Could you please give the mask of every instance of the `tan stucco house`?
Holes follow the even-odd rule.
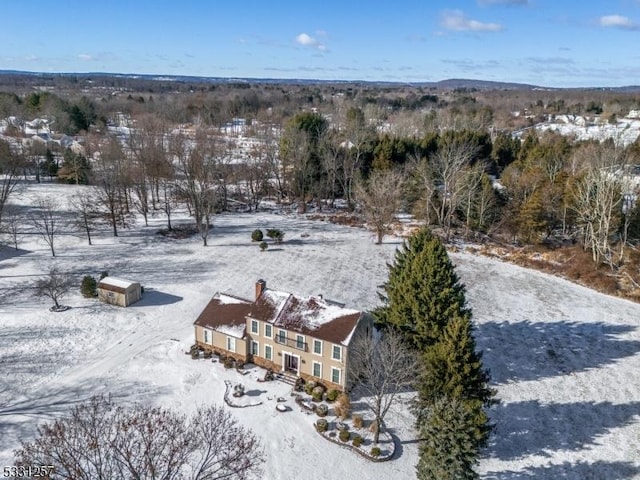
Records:
[[[117,277],[107,276],[99,281],[97,288],[98,297],[100,301],[111,304],[126,307],[140,300],[142,295],[142,291],[141,284]]]
[[[358,335],[369,335],[373,326],[370,316],[360,311],[348,309],[334,302],[329,302],[318,296],[304,298],[289,293],[268,289],[264,280],[256,282],[255,299],[249,300],[227,294],[216,293],[194,323],[196,344],[199,348],[271,369],[304,378],[319,381],[328,387],[344,390],[348,388],[349,347]]]

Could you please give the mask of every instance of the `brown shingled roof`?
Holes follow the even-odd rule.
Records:
[[[299,297],[288,293],[265,289],[257,300],[251,301],[230,295],[217,293],[201,313],[193,324],[219,331],[231,329],[240,329],[246,326],[245,316],[270,323],[277,327],[334,343],[339,344],[349,344],[350,337],[362,316],[363,312],[347,309],[327,302],[317,297]]]
[[[248,315],[252,307],[252,302],[248,300],[230,295],[216,293],[208,304],[198,317],[194,323],[196,325],[214,330],[219,330],[225,327],[241,327],[246,325],[245,317]]]

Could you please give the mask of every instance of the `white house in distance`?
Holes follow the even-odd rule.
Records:
[[[117,277],[107,276],[99,281],[97,288],[98,297],[100,301],[111,304],[126,307],[141,299],[142,293],[141,284]]]

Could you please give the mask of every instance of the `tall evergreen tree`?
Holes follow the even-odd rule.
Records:
[[[433,404],[437,398],[443,395],[453,398],[460,398],[477,402],[482,406],[489,406],[496,391],[488,387],[489,374],[483,367],[481,359],[483,354],[476,352],[475,341],[470,320],[465,317],[456,316],[448,323],[443,332],[442,338],[425,352],[423,358],[423,367],[418,395],[418,404],[425,406]]]
[[[485,440],[476,427],[478,412],[467,403],[458,398],[449,398],[445,396],[437,400],[431,408],[420,429],[421,438],[420,457],[417,466],[417,479],[422,480],[474,480],[480,477],[473,469],[478,461],[479,447]],[[484,415],[484,411],[480,410],[479,414]]]
[[[450,319],[456,316],[470,319],[470,311],[466,306],[464,286],[460,282],[444,246],[428,229],[422,229],[410,238],[396,253],[394,263],[389,266],[389,281],[383,286],[384,292],[381,297],[385,304],[375,312],[378,325],[383,328],[390,328],[400,331],[415,350],[423,351],[438,340]]]

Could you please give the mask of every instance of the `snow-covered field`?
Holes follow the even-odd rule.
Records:
[[[3,246],[0,252],[0,465],[12,464],[12,450],[34,435],[35,425],[96,393],[110,393],[125,402],[151,402],[190,412],[200,403],[223,404],[224,380],[243,383],[258,406],[231,410],[241,422],[253,428],[263,441],[267,455],[264,479],[317,478],[366,479],[414,477],[418,453],[413,421],[404,403],[386,421],[399,442],[395,460],[377,465],[323,439],[312,430],[312,416],[303,414],[289,399],[290,413],[277,413],[274,407],[277,396],[289,396],[286,384],[256,382],[262,372],[254,368],[246,377],[205,360],[193,360],[183,352],[193,343],[193,321],[216,290],[252,297],[255,280],[263,277],[271,287],[304,295],[321,294],[354,308],[367,309],[377,305],[377,287],[386,280],[387,264],[401,240],[390,237],[383,246],[376,246],[370,232],[289,215],[266,213],[217,215],[208,248],[197,239],[171,240],[155,234],[164,221],[157,217],[150,228],[138,225],[115,238],[104,232],[91,247],[79,234],[62,236],[54,259],[46,246],[34,236],[24,236],[19,252]],[[491,411],[497,430],[478,468],[484,478],[501,480],[531,478],[611,479],[640,478],[640,305],[605,296],[556,278],[486,258],[460,253],[453,255],[477,323],[476,337],[502,402]],[[99,275],[100,271],[142,282],[146,292],[142,301],[124,309],[82,298],[76,288],[63,302],[73,308],[60,314],[47,311],[51,302],[33,298],[32,283],[54,265],[74,275],[78,284],[83,274]],[[253,228],[281,228],[286,234],[284,244],[262,252],[249,239]],[[15,202],[27,206],[36,193],[66,196],[76,187],[32,184]]]

